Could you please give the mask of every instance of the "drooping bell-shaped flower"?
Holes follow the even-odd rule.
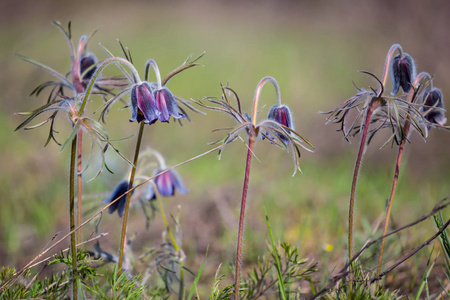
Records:
[[[134,85],[131,89],[131,101],[132,119],[131,117],[130,122],[136,121],[140,122],[144,120],[145,123],[153,124],[159,117],[160,113],[157,107],[155,99],[153,95],[153,91],[149,83],[143,82],[144,83]]]
[[[180,194],[185,194],[189,191],[185,188],[181,179],[178,175],[174,170],[170,170],[158,176],[153,180],[157,188],[160,195],[163,196],[169,197],[174,195],[177,189]],[[156,199],[156,195],[153,184],[149,184],[149,189],[146,198],[150,200]],[[157,174],[165,170],[159,170],[154,174]]]
[[[117,210],[119,217],[122,217],[124,213],[125,209],[127,195],[122,194],[127,193],[129,185],[129,181],[123,180],[115,187],[113,191],[108,198],[103,200],[104,204],[109,204],[117,198],[122,195],[122,197],[111,205],[108,209],[108,213],[112,214]],[[134,190],[130,192],[133,194]]]
[[[91,53],[85,55],[83,55],[80,60],[80,74],[83,75],[82,79],[87,81],[91,79],[97,69],[98,68],[94,65],[97,63],[97,59],[95,55]]]
[[[405,53],[404,52],[403,56],[398,55],[394,57],[393,62],[392,60],[391,70],[393,86],[392,94],[394,95],[398,93],[400,86],[401,86],[404,92],[407,93],[411,90],[411,84],[414,80],[416,73],[415,64],[411,56]]]
[[[156,101],[156,105],[159,112],[160,112],[159,119],[162,122],[169,122],[169,117],[172,116],[176,119],[184,118],[184,115],[179,113],[178,106],[174,97],[168,88],[163,86],[161,89],[155,89],[154,93],[154,97]]]
[[[272,121],[274,121],[280,124],[289,128],[294,129],[291,113],[289,108],[285,105],[277,106],[279,105],[275,105],[270,108],[268,115],[268,119]],[[285,145],[289,144],[289,139],[283,134],[277,130],[276,134]],[[267,135],[271,138],[273,138],[270,134],[270,133],[265,134]]]
[[[436,88],[431,89],[433,90],[426,90],[423,95],[424,109],[425,113],[424,118],[431,123],[443,126],[447,120],[444,113],[445,112],[443,102],[443,96],[441,91]]]

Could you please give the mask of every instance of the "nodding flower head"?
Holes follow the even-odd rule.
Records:
[[[393,86],[392,94],[394,95],[398,93],[400,85],[406,94],[411,90],[411,84],[414,80],[416,74],[415,65],[413,60],[411,56],[405,53],[404,52],[403,56],[399,55],[395,56],[392,62],[391,70]]]
[[[123,216],[125,209],[127,195],[122,194],[127,193],[129,185],[129,181],[123,180],[115,187],[113,191],[108,198],[103,200],[104,203],[108,204],[115,200],[117,198],[122,195],[122,197],[111,205],[108,209],[108,213],[112,214],[117,210],[119,217],[123,217]],[[133,194],[134,190],[130,192]]]
[[[162,122],[169,122],[170,115],[177,119],[184,118],[184,115],[179,113],[178,106],[173,95],[167,87],[163,87],[160,89],[156,89],[154,92],[154,97],[156,101],[156,105],[159,112],[160,112],[159,119]]]
[[[143,82],[144,83],[134,85],[131,89],[131,103],[132,117],[129,122],[132,122],[136,121],[140,122],[144,120],[145,123],[153,124],[159,118],[160,112],[157,107],[157,105],[153,94],[153,90],[149,83]]]
[[[154,182],[158,191],[161,196],[169,197],[174,196],[176,189],[180,194],[185,194],[189,191],[185,188],[181,179],[178,175],[174,170],[170,170],[158,176],[154,180]],[[156,199],[156,193],[154,189],[154,185],[150,183],[148,192],[146,198],[150,200]],[[154,173],[156,174],[160,173],[165,170],[158,170]]]
[[[443,96],[440,90],[436,88],[431,89],[433,90],[426,90],[423,95],[424,109],[424,118],[431,123],[442,126],[446,123],[447,119],[444,113],[445,111],[443,103]]]
[[[96,64],[97,63],[97,59],[95,55],[91,53],[89,53],[82,56],[80,60],[80,73],[82,76],[83,81],[89,81],[92,77],[97,69]]]
[[[275,105],[270,108],[268,115],[268,119],[276,122],[286,127],[290,128],[294,130],[294,128],[291,113],[289,108],[285,105],[277,106],[279,105]],[[285,145],[289,144],[289,139],[284,134],[280,133],[277,132],[276,134]],[[267,132],[266,135],[270,136],[270,133]],[[286,130],[288,133],[290,132]],[[264,135],[262,138],[264,139]]]
[[[293,127],[293,120],[289,108],[281,103],[280,89],[276,80],[273,77],[267,76],[260,80],[255,90],[253,101],[253,110],[251,116],[242,110],[240,98],[236,92],[228,86],[221,86],[222,90],[222,98],[218,99],[211,97],[202,100],[207,101],[213,105],[207,105],[199,101],[199,105],[205,108],[226,113],[234,118],[238,124],[229,131],[227,136],[210,144],[223,144],[218,154],[220,156],[226,144],[236,141],[242,131],[246,133],[249,139],[255,141],[260,135],[262,139],[267,139],[273,144],[287,151],[292,151],[295,166],[294,175],[297,170],[301,171],[299,162],[300,154],[300,148],[313,152],[315,147],[305,138],[297,133]],[[275,90],[276,105],[271,107],[268,117],[258,122],[257,120],[258,108],[258,104],[262,88],[267,83],[271,83]]]

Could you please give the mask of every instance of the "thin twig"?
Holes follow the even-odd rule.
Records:
[[[314,295],[306,299],[312,300],[317,298],[332,288],[340,280],[349,274],[348,268],[350,264],[354,262],[365,250],[374,244],[387,237],[395,234],[406,229],[416,225],[422,222],[438,212],[450,204],[448,196],[435,205],[431,212],[404,226],[392,231],[387,234],[380,237],[366,244],[361,250],[357,252],[347,264],[346,263],[342,269],[332,278],[330,283],[325,287]],[[448,226],[447,222],[445,226]],[[441,231],[437,233],[443,233]],[[386,274],[382,275],[385,276]]]
[[[438,232],[431,237],[425,242],[423,244],[416,248],[412,251],[404,258],[399,261],[382,273],[377,276],[373,277],[370,281],[370,283],[372,283],[379,280],[390,272],[404,262],[414,255],[423,248],[428,245],[442,233],[450,224],[450,218],[440,229]]]

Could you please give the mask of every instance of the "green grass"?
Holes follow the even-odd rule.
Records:
[[[275,238],[297,246],[301,255],[319,260],[322,273],[330,272],[336,264],[342,263],[346,252],[346,224],[350,183],[358,140],[354,140],[352,145],[345,143],[333,125],[325,126],[323,117],[316,112],[331,109],[354,92],[351,81],[364,82],[355,71],[361,69],[370,70],[384,62],[384,52],[391,45],[380,35],[370,39],[363,34],[370,31],[369,25],[360,24],[362,33],[334,29],[333,22],[325,29],[316,22],[309,26],[307,22],[278,15],[263,25],[258,23],[258,11],[253,13],[248,22],[226,9],[213,8],[213,15],[208,15],[206,8],[198,8],[201,12],[184,14],[183,7],[155,6],[151,15],[139,5],[128,7],[133,17],[121,16],[123,7],[111,5],[103,8],[101,16],[96,19],[97,10],[78,10],[60,17],[62,22],[72,18],[74,35],[91,32],[104,22],[90,45],[91,52],[102,53],[97,45],[98,41],[118,55],[119,49],[114,39],[118,38],[131,49],[135,63],[141,66],[150,58],[156,59],[163,74],[177,66],[191,53],[195,55],[207,51],[201,62],[205,67],[191,69],[171,81],[169,87],[177,96],[196,99],[220,94],[219,82],[229,83],[240,95],[245,110],[249,112],[256,82],[265,75],[272,75],[280,83],[282,99],[292,108],[297,130],[317,146],[316,154],[305,154],[301,161],[303,173],[292,177],[292,157],[267,143],[258,141],[254,152],[261,162],[253,161],[245,238],[244,264],[251,268],[262,254],[267,238],[263,207],[267,208]],[[34,24],[21,19],[14,36],[9,35],[6,28],[0,29],[0,35],[12,42],[0,47],[1,58],[5,65],[2,76],[0,127],[0,162],[2,169],[0,176],[1,207],[0,214],[0,265],[13,264],[22,265],[38,252],[55,233],[67,227],[66,176],[67,153],[58,154],[58,146],[42,148],[47,131],[39,130],[13,133],[14,128],[23,120],[13,112],[31,110],[45,101],[44,97],[33,99],[26,97],[36,84],[44,80],[36,68],[13,57],[12,52],[20,53],[66,72],[68,55],[61,35],[48,24],[33,30]],[[200,284],[212,286],[207,274],[214,274],[218,264],[223,262],[227,280],[232,280],[227,264],[233,261],[236,223],[240,198],[246,149],[241,142],[227,146],[220,161],[213,153],[178,169],[191,193],[167,200],[167,209],[173,215],[181,204],[181,220],[188,265],[197,270],[206,246],[211,245]],[[402,169],[393,211],[393,223],[398,226],[410,222],[432,208],[437,201],[448,195],[450,159],[444,149],[448,149],[448,135],[430,131],[431,142],[425,144],[415,137],[405,152],[411,153]],[[371,233],[366,228],[382,214],[390,189],[396,150],[388,148],[380,151],[376,148],[382,144],[375,140],[366,153],[357,191],[356,218],[356,247],[361,246]],[[232,125],[231,119],[209,111],[207,116],[190,114],[195,123],[182,126],[156,124],[146,130],[143,148],[147,145],[154,147],[165,155],[169,165],[175,164],[209,149],[208,143],[221,137],[220,133],[210,133],[213,129]],[[158,213],[146,232],[142,213],[134,209],[130,229],[137,233],[135,251],[158,244],[162,225]],[[128,170],[126,164],[115,155],[109,155],[109,161],[116,174],[106,174],[101,178],[84,186],[87,195],[109,192]],[[112,138],[121,138],[134,134],[137,125],[128,122],[129,110],[117,111],[120,105],[112,109],[107,127]],[[119,226],[116,215],[103,214],[101,229],[111,234],[101,242],[112,252],[117,251]],[[418,244],[434,232],[431,224],[423,223],[404,242],[406,246]],[[267,113],[271,94],[264,91],[261,108]],[[127,142],[118,143],[118,148],[131,158],[132,151]],[[67,121],[60,119],[58,127],[62,129],[61,137],[67,130]],[[419,65],[430,64],[427,57],[418,55]],[[410,54],[421,53],[421,48],[407,47]],[[391,257],[403,250],[391,245]],[[100,207],[102,196],[96,196],[91,201]],[[94,225],[89,225],[85,231],[87,236],[94,231]],[[436,162],[433,170],[427,163],[428,158]],[[430,70],[436,77],[449,75]],[[333,245],[331,253],[325,250],[328,244]],[[29,244],[37,246],[31,252],[27,249]]]

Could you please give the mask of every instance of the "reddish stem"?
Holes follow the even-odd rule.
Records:
[[[357,157],[354,170],[351,191],[349,207],[349,217],[348,240],[348,260],[350,261],[353,256],[353,215],[357,181],[361,164],[363,155],[364,155],[366,143],[371,117],[375,109],[379,107],[380,105],[379,101],[375,100],[375,101],[371,100],[366,114],[364,126]],[[351,294],[352,279],[353,275],[352,270],[352,265],[350,265],[350,281],[349,290]]]
[[[244,224],[246,204],[247,195],[251,164],[253,147],[254,146],[255,138],[250,134],[249,140],[247,157],[242,196],[240,212],[238,234],[237,246],[236,257],[236,263],[235,286],[235,299],[238,300],[239,298],[240,275],[242,262],[242,254],[243,238]]]
[[[406,136],[408,135],[410,128],[410,123],[407,118],[403,130],[405,138],[403,138],[399,148],[396,165],[393,182],[389,199],[388,204],[388,208],[386,213],[384,231],[383,236],[385,236],[387,233],[389,222],[391,211],[393,200],[395,193],[398,180],[401,162],[404,147],[406,140]],[[377,276],[380,274],[384,251],[386,237],[382,238],[382,241],[379,260],[377,270]]]

